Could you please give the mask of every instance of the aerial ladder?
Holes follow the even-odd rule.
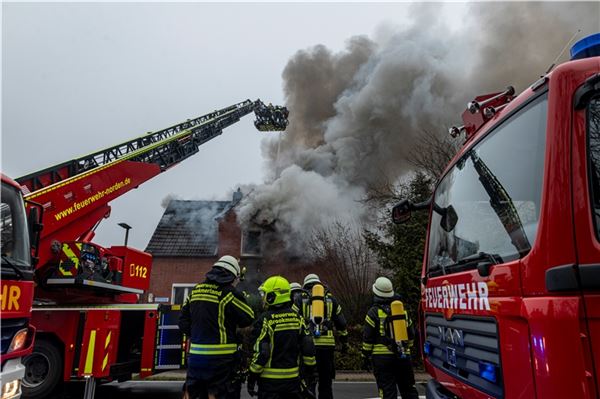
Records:
[[[32,354],[24,359],[26,374],[23,384],[24,397],[47,398],[63,381],[86,379],[86,398],[93,398],[96,381],[127,380],[134,372],[146,377],[161,367],[154,358],[160,312],[159,304],[138,304],[140,296],[149,287],[152,259],[151,254],[126,246],[113,246],[106,248],[92,242],[95,230],[102,220],[110,216],[110,202],[197,153],[201,145],[220,135],[224,129],[236,123],[244,116],[254,112],[256,117],[254,124],[259,131],[284,131],[287,125],[288,110],[284,107],[263,104],[260,100],[247,100],[155,132],[149,133],[110,147],[18,178],[27,202],[43,208],[43,227],[39,241],[35,270],[36,284],[32,322],[37,329],[35,346]]]

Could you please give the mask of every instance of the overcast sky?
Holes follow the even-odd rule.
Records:
[[[355,35],[377,36],[382,26],[402,25],[410,4],[188,4],[161,3],[135,4],[53,3],[33,4],[2,3],[2,171],[15,178],[72,158],[116,144],[149,131],[155,131],[242,100],[260,98],[267,102],[283,103],[281,74],[288,60],[296,51],[321,43],[335,51],[342,49],[346,40]],[[104,245],[121,244],[123,232],[116,223],[125,222],[133,226],[129,243],[144,249],[163,212],[160,201],[170,193],[186,199],[227,199],[239,184],[260,183],[263,178],[263,162],[260,151],[261,134],[252,127],[252,116],[247,116],[221,136],[201,147],[199,153],[113,202],[111,217],[101,224],[95,241]],[[458,4],[445,4],[441,10],[454,19],[465,6]]]

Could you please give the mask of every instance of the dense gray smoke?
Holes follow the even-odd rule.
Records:
[[[241,223],[253,222],[273,226],[285,236],[290,247],[308,240],[313,229],[328,225],[333,221],[365,221],[372,217],[361,202],[369,189],[389,181],[395,181],[411,170],[406,158],[413,151],[416,138],[425,131],[446,134],[448,126],[461,123],[460,116],[468,101],[477,95],[501,90],[513,84],[519,93],[546,71],[576,31],[581,28],[580,37],[600,29],[600,5],[596,3],[485,3],[470,5],[464,21],[449,20],[440,13],[440,4],[418,5],[412,9],[412,24],[379,39],[372,39],[362,36],[349,39],[343,52],[335,53],[320,45],[295,53],[283,72],[286,105],[290,110],[290,123],[286,132],[262,143],[270,174],[266,183],[254,188],[237,210]],[[461,25],[461,29],[451,29],[450,25]],[[560,61],[566,60],[569,54],[564,54]]]

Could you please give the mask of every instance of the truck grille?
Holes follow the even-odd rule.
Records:
[[[497,324],[493,318],[489,318],[466,316],[456,316],[451,320],[447,320],[440,314],[425,314],[426,339],[425,346],[425,352],[428,359],[433,365],[460,380],[495,398],[503,398],[504,393],[500,360],[499,342]]]
[[[15,318],[13,319],[2,319],[1,322],[0,334],[1,336],[1,353],[4,354],[6,353],[9,347],[16,332],[24,328],[28,327],[28,318]]]

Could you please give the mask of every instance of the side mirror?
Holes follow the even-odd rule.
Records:
[[[392,219],[395,224],[402,224],[406,222],[410,219],[411,215],[411,211],[412,205],[408,199],[404,199],[399,203],[392,208]]]
[[[412,203],[410,200],[406,199],[403,200],[392,208],[392,219],[395,224],[401,224],[406,222],[410,219],[411,215],[411,211],[416,210],[414,211],[427,210],[431,205],[432,199],[431,197],[425,201],[418,203]]]
[[[39,246],[40,238],[43,227],[42,221],[43,213],[43,206],[40,204],[31,201],[27,201],[30,207],[27,219],[29,234],[30,243],[32,256],[32,262],[34,266],[36,265],[38,260]]]
[[[444,209],[440,223],[443,230],[447,232],[451,232],[455,228],[458,221],[458,216],[455,210],[452,205],[451,205]]]

